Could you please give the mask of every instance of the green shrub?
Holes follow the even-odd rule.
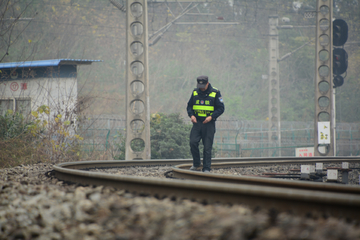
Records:
[[[0,116],[0,140],[5,140],[14,138],[18,136],[27,132],[29,126],[33,124],[33,123],[29,121],[25,121],[23,115],[17,112],[15,113],[14,114],[12,110],[7,110],[7,111],[4,116]]]
[[[50,162],[54,163],[66,161],[76,161],[80,159],[80,148],[78,142],[84,139],[76,134],[74,129],[71,125],[70,120],[65,118],[60,114],[55,114],[53,120],[50,116],[50,110],[48,106],[42,105],[36,111],[32,111],[30,117],[26,120],[22,114],[8,110],[4,116],[0,116],[0,167],[10,167],[22,164],[28,164],[38,162]],[[66,114],[68,117],[72,114]]]
[[[125,135],[124,135],[119,131],[118,130],[118,134],[114,136],[114,142],[115,142],[114,146],[115,150],[113,156],[112,156],[114,160],[125,160],[125,147],[126,139]]]
[[[166,115],[162,113],[157,114],[152,114],[150,123],[151,157],[153,159],[179,159],[190,158],[191,156],[189,144],[189,137],[190,133],[191,125],[185,123],[178,113]],[[125,160],[125,143],[126,139],[124,135],[119,132],[115,137],[116,144],[114,144],[117,149],[117,154],[112,157],[116,160]],[[135,141],[132,146],[131,145],[132,149],[141,149],[142,146],[136,145]]]
[[[23,115],[17,112],[14,113],[12,110],[7,110],[4,116],[0,116],[0,167],[10,167],[22,164],[28,164],[46,160],[46,157],[44,153],[41,152],[37,146],[36,138],[31,134],[30,127],[35,124],[33,121],[25,119]]]
[[[179,159],[190,158],[191,156],[189,144],[189,140],[191,125],[185,123],[181,117],[179,113],[175,113],[167,115],[161,113],[159,114],[153,114],[151,120],[150,124],[151,142],[151,159]]]

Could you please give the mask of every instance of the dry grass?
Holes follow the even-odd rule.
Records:
[[[23,164],[31,164],[41,162],[49,162],[46,153],[42,149],[37,147],[35,142],[29,134],[23,134],[15,138],[4,140],[0,140],[0,168],[17,166]]]

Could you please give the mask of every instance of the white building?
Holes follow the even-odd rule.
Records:
[[[76,106],[77,102],[77,65],[88,65],[94,62],[100,62],[101,60],[62,59],[54,59],[52,60],[45,60],[20,62],[0,63],[0,114],[3,116],[8,109],[22,113],[25,116],[38,109],[39,106],[45,105],[49,107],[51,111],[51,118],[59,114],[64,114],[69,111],[72,112]]]

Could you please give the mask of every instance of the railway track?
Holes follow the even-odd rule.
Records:
[[[92,185],[104,185],[126,190],[139,195],[151,195],[160,198],[183,199],[185,198],[204,203],[246,204],[254,209],[263,208],[279,211],[288,211],[298,215],[319,216],[332,216],[360,220],[360,187],[347,185],[284,180],[244,176],[234,176],[193,171],[188,170],[192,163],[189,159],[182,160],[114,161],[95,161],[64,163],[54,166],[55,176],[60,180]],[[234,158],[213,159],[212,168],[249,167],[264,166],[284,164],[314,164],[318,162],[327,163],[360,162],[360,158],[350,157],[315,158],[273,158],[269,159],[257,158],[238,159]],[[177,179],[154,179],[122,175],[107,174],[87,171],[87,169],[100,168],[114,168],[144,166],[159,166],[162,165],[171,165],[173,174]]]

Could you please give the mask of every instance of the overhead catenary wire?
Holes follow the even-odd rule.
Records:
[[[191,10],[191,9],[195,8],[198,4],[195,5],[191,7],[191,3],[182,11],[183,12],[178,15],[180,16],[178,16],[170,22],[161,28],[156,32],[149,36],[149,40],[151,40],[156,34],[160,33],[160,35],[158,35],[161,37],[166,30],[167,32],[167,30],[174,22],[180,18],[185,14]],[[160,38],[158,36],[158,38],[156,42],[159,41]]]

